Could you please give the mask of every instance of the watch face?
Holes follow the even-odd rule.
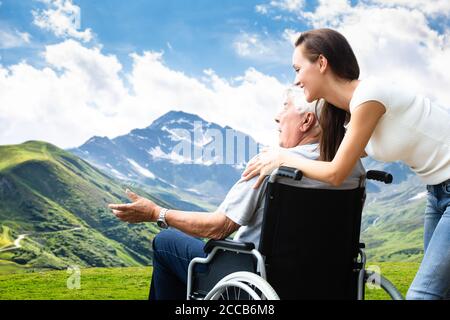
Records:
[[[160,228],[162,228],[166,229],[168,227],[166,223],[163,222],[165,221],[159,220],[158,219],[157,224]]]

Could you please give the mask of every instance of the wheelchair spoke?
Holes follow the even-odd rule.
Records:
[[[251,284],[252,291],[253,290],[256,292],[258,292],[257,287],[253,284]]]

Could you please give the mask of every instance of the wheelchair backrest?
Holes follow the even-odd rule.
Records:
[[[276,181],[268,181],[265,197],[265,208],[259,250],[265,258],[267,277],[268,282],[274,287],[281,299],[357,299],[357,283],[358,273],[355,269],[358,252],[362,210],[365,198],[365,188],[361,187],[351,190],[308,189],[284,184]]]

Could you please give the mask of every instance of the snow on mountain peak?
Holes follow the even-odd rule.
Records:
[[[148,178],[152,179],[156,179],[156,176],[151,172],[149,170],[142,167],[136,162],[134,160],[127,158],[127,160],[139,174]]]

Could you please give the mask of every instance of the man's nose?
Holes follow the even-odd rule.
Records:
[[[279,125],[280,121],[280,117],[282,112],[281,108],[277,113],[274,119],[276,123],[278,123]]]

